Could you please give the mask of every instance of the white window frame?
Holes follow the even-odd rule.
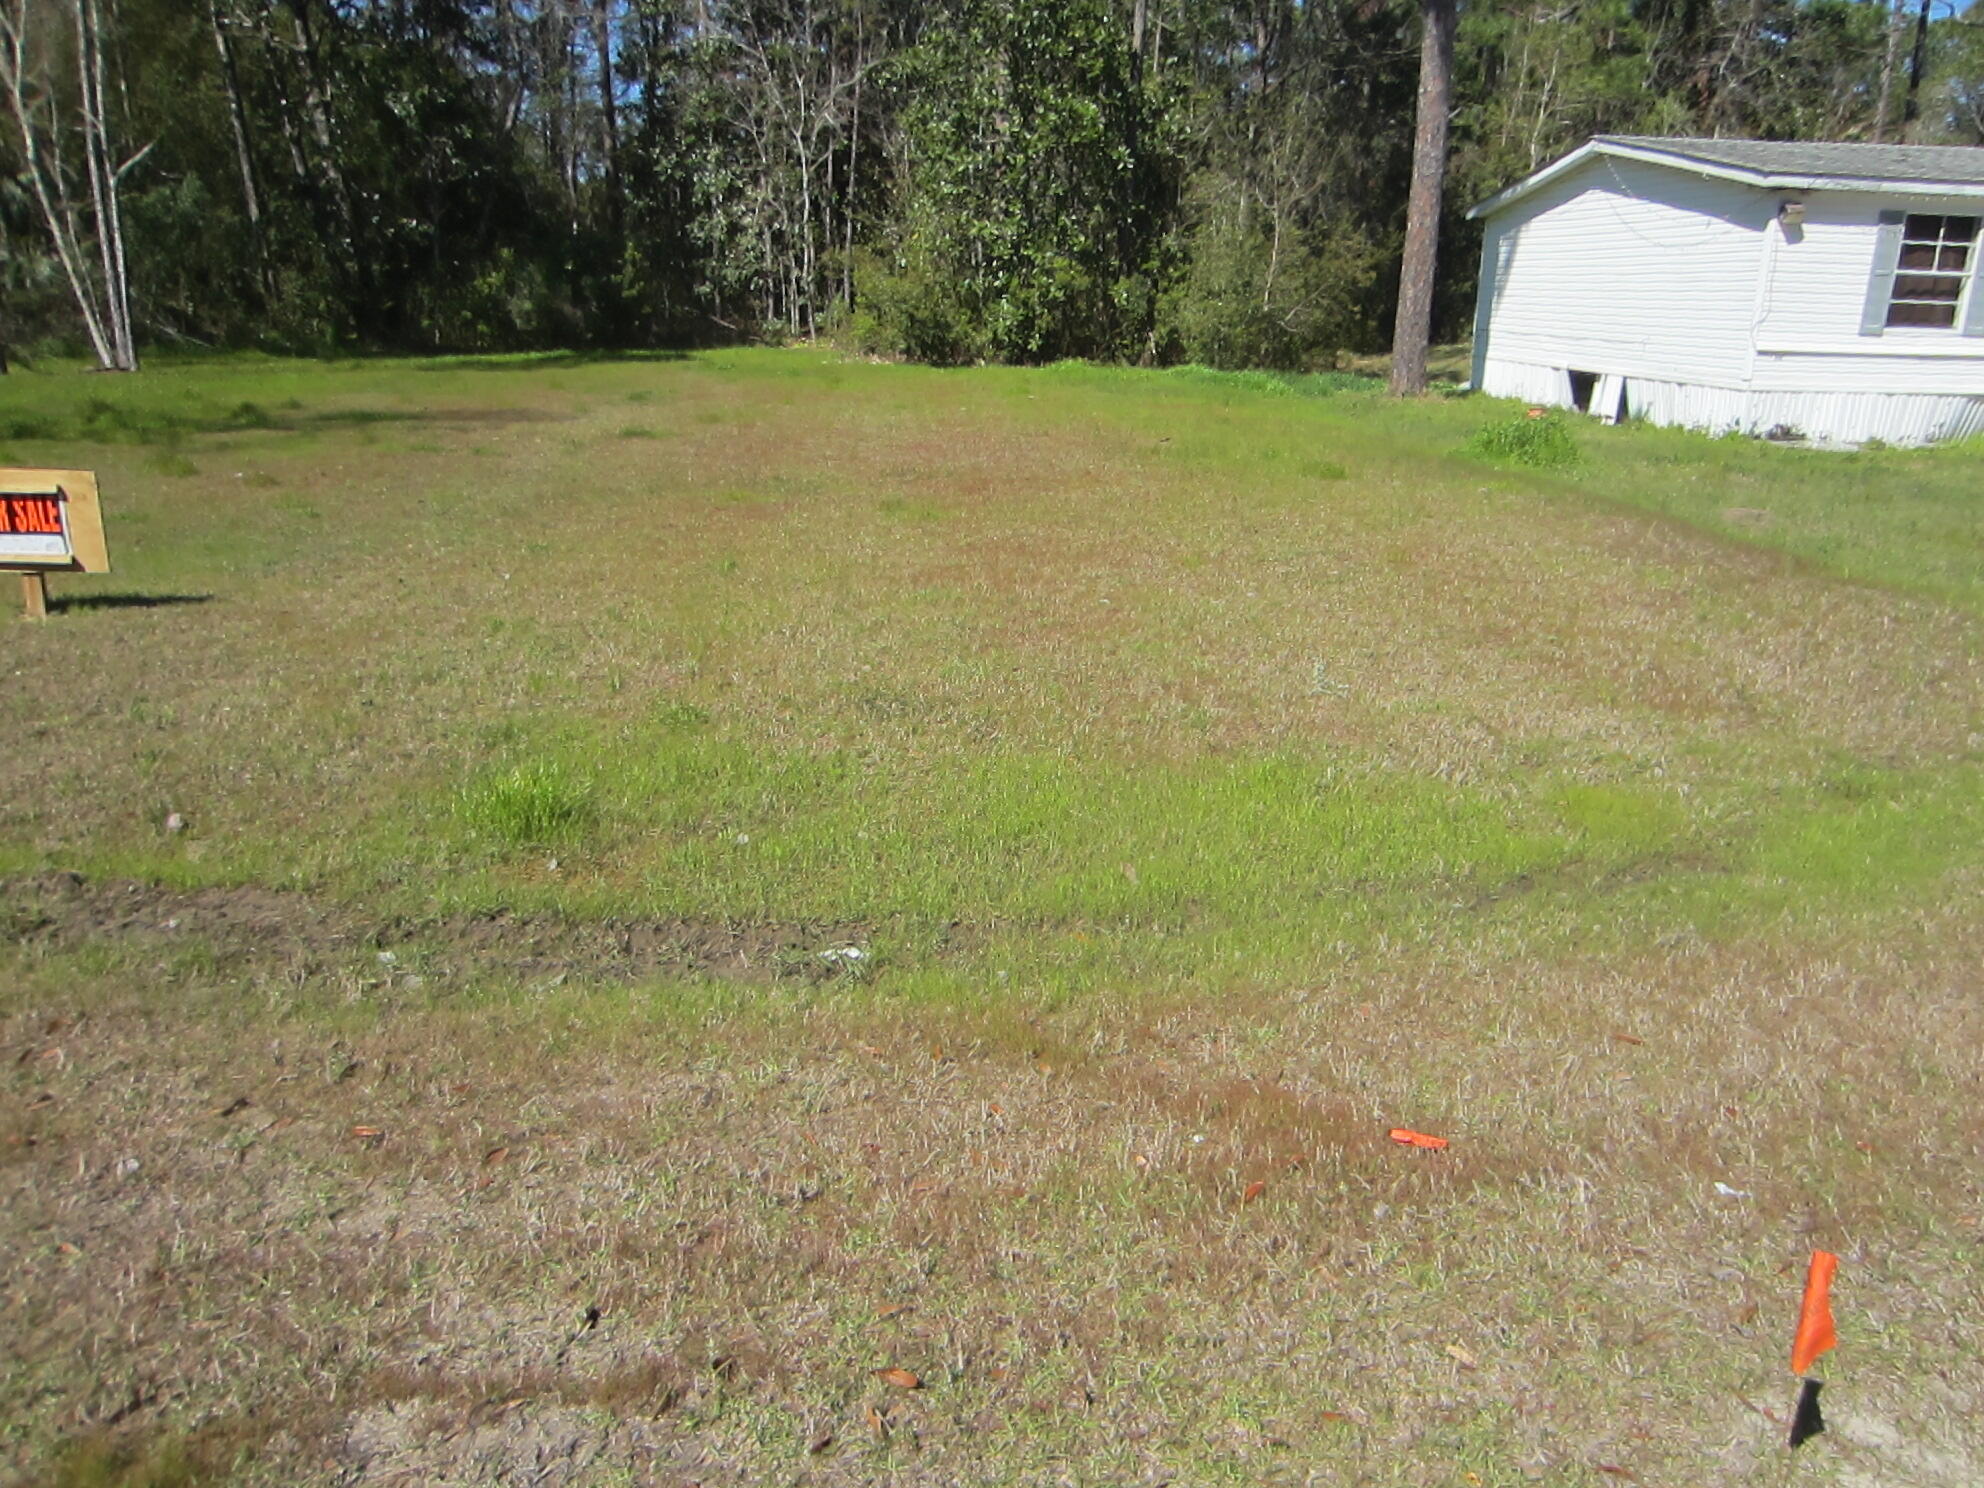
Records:
[[[1875,257],[1864,304],[1860,332],[1864,336],[1878,336],[1891,332],[1940,338],[1948,334],[1984,338],[1984,293],[1978,293],[1980,234],[1984,221],[1977,212],[1888,209],[1879,212]],[[1938,249],[1956,244],[1943,236],[1952,217],[1973,222],[1951,326],[1888,324],[1895,303],[1949,304],[1949,301],[1897,300],[1894,292],[1898,278],[1957,277],[1952,270],[1904,270],[1900,263],[1905,245],[1928,241],[1906,236],[1909,218],[1938,218]]]

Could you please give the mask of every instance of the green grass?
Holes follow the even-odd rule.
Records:
[[[1838,1462],[1780,1448],[1788,1309],[1812,1244],[1846,1256],[1833,1438],[1881,1481],[1975,1482],[1984,1406],[1976,1213],[1984,864],[1984,573],[1973,448],[1833,454],[1552,418],[1472,397],[1391,401],[1375,379],[1085,367],[931,370],[745,349],[692,357],[163,362],[134,379],[51,372],[6,379],[6,459],[100,470],[114,573],[56,580],[49,624],[1,619],[0,890],[0,1229],[21,1274],[0,1305],[0,1475],[73,1482],[490,1477],[571,1442],[599,1481],[721,1461],[753,1481],[1423,1481],[1800,1481]],[[1452,1135],[1447,1154],[1408,1154],[1383,1138],[1394,1123]],[[1572,442],[1576,461],[1524,458],[1533,439]]]
[[[463,787],[457,798],[458,812],[471,829],[511,846],[545,845],[576,837],[592,817],[591,793],[585,784],[555,766],[541,763],[523,765]]]
[[[53,862],[166,877],[316,883],[353,896],[416,891],[434,902],[723,916],[1104,925],[1142,933],[1157,964],[1210,928],[1266,946],[1262,974],[1314,971],[1313,947],[1391,930],[1463,937],[1484,903],[1548,945],[1564,921],[1523,885],[1710,878],[1731,924],[1824,892],[1837,867],[1816,852],[1748,882],[1743,865],[1794,831],[1840,760],[1912,799],[1927,768],[1959,795],[1975,762],[1959,719],[1977,631],[1951,617],[1902,627],[1894,654],[1840,655],[1756,686],[1748,651],[1790,634],[1807,595],[1878,610],[1828,573],[1973,607],[1981,593],[1949,530],[1911,519],[1963,452],[1839,457],[1593,425],[1585,468],[1492,476],[1441,453],[1468,429],[1568,441],[1564,422],[1493,413],[1475,401],[1391,404],[1367,380],[1057,366],[1032,372],[852,368],[804,355],[736,352],[697,361],[190,362],[131,380],[22,377],[24,415],[101,433],[120,583],[208,605],[70,613],[45,634],[100,653],[101,694],[121,717],[101,748],[117,789],[38,827],[16,807],[0,856],[18,871]],[[580,485],[569,479],[608,400],[669,402],[676,425],[727,431],[628,454]],[[1774,502],[1824,504],[1824,518],[1694,535],[1620,514],[1679,515],[1684,493],[1713,482],[1731,505],[1775,469]],[[221,633],[218,666],[116,680],[120,635],[141,623],[204,632],[230,612],[268,623]],[[246,766],[287,782],[281,804],[216,791],[215,752],[253,735]],[[1830,717],[1811,690],[1854,666],[1891,666],[1887,687]],[[1017,523],[1031,553],[996,571],[953,564]],[[145,430],[172,430],[170,475],[113,453]],[[1874,901],[1910,843],[1888,832],[1859,876]],[[381,448],[353,440],[401,424],[440,430],[450,445]],[[894,452],[919,419],[946,433],[939,467]],[[546,883],[510,851],[557,842],[575,869]],[[1744,553],[1776,550],[1810,566],[1760,583]],[[386,602],[370,617],[335,605],[343,585],[372,583]],[[1504,608],[1530,572],[1549,575],[1541,603]],[[275,685],[236,698],[225,674],[267,671]],[[173,809],[198,823],[182,840],[155,830]],[[470,431],[502,454],[460,454]],[[1031,481],[986,502],[1015,467]],[[844,440],[819,419],[854,418]]]

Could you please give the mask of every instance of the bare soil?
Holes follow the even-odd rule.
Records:
[[[304,893],[244,885],[177,890],[129,879],[93,880],[73,871],[0,880],[0,928],[23,946],[65,950],[107,942],[131,948],[196,941],[227,969],[276,968],[312,974],[349,964],[355,957],[417,958],[419,975],[430,980],[531,981],[563,976],[594,982],[625,983],[667,974],[694,974],[750,982],[792,976],[823,982],[843,973],[847,963],[838,952],[868,947],[870,928],[858,923],[718,923],[680,919],[587,921],[506,911],[413,918],[372,919]]]

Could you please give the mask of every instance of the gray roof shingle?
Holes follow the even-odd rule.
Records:
[[[1765,175],[1975,185],[1984,185],[1984,147],[1855,143],[1728,140],[1679,137],[1599,136],[1597,140],[1664,153],[1688,160]]]

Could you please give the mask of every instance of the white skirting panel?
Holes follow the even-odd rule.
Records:
[[[1854,444],[1875,440],[1902,447],[1945,442],[1984,432],[1984,399],[1974,395],[1812,392],[1752,392],[1747,432],[1766,433],[1781,426],[1809,439]]]
[[[1932,444],[1984,433],[1984,397],[1961,394],[1914,394],[1819,391],[1757,391],[1627,376],[1623,377],[1627,414],[1654,424],[1692,428],[1715,434],[1737,431],[1759,436],[1782,430],[1788,436],[1830,443],[1859,444],[1875,439],[1897,446]],[[1484,362],[1482,392],[1538,405],[1565,408],[1574,406],[1568,370],[1490,358]],[[1610,375],[1601,380],[1593,408],[1605,411],[1618,406],[1608,394],[1615,383]]]
[[[1685,426],[1717,434],[1734,430],[1758,436],[1781,432],[1786,436],[1823,442],[1858,445],[1876,439],[1895,446],[1916,446],[1953,440],[1984,432],[1984,398],[1955,394],[1910,394],[1820,391],[1745,391],[1628,377],[1627,384],[1628,413],[1656,424]]]
[[[1569,408],[1574,405],[1567,369],[1541,366],[1490,357],[1483,364],[1482,391],[1491,396],[1511,398],[1542,406]]]
[[[1765,433],[1770,426],[1750,428],[1747,417],[1748,395],[1742,391],[1699,384],[1627,378],[1626,402],[1629,416],[1664,426],[1680,426],[1719,435],[1734,430],[1752,433]]]

